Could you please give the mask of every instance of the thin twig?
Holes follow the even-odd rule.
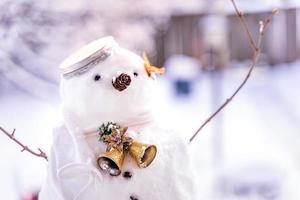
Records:
[[[255,52],[258,48],[255,43],[251,32],[250,31],[244,16],[244,13],[240,11],[239,10],[235,2],[235,0],[231,0],[232,3],[236,13],[238,15],[240,22],[241,22],[243,27],[245,31],[251,46]]]
[[[11,139],[20,146],[22,147],[22,148],[21,152],[26,151],[30,153],[35,156],[43,158],[48,161],[48,157],[47,157],[46,153],[39,148],[38,149],[39,153],[36,152],[32,150],[27,146],[25,145],[17,139],[16,139],[14,135],[15,133],[15,128],[12,133],[10,133],[1,127],[0,126],[0,130]]]
[[[254,53],[253,54],[252,63],[248,72],[246,76],[242,82],[229,98],[227,98],[225,102],[209,117],[207,118],[190,139],[189,142],[191,143],[197,135],[214,117],[222,110],[227,106],[243,87],[246,83],[250,77],[254,68],[255,67],[260,56],[264,37],[265,31],[271,21],[276,13],[277,13],[277,10],[273,10],[271,14],[266,20],[262,21],[259,22],[259,35],[258,40],[256,45],[253,38],[253,37],[246,22],[245,21],[242,13],[241,13],[236,5],[235,0],[231,0],[235,9],[236,13],[241,21],[244,28],[246,30],[247,36],[251,45],[253,48]]]

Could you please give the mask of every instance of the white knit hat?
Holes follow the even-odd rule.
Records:
[[[87,71],[97,64],[98,63],[105,60],[108,56],[110,56],[112,51],[114,47],[118,46],[118,45],[112,36],[108,36],[96,40],[84,46],[80,49],[66,58],[59,66],[60,70],[64,77],[71,77],[75,75],[79,75]]]

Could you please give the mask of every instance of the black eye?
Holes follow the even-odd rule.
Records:
[[[94,76],[94,80],[97,81],[99,81],[101,78],[102,77],[98,74]]]
[[[138,74],[139,73],[135,72],[133,73],[136,78],[138,75]]]

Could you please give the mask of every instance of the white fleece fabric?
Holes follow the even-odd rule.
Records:
[[[152,100],[154,96],[156,82],[154,77],[149,77],[145,71],[142,58],[123,48],[116,46],[110,56],[83,74],[69,78],[62,78],[61,85],[61,91],[63,103],[64,122],[54,130],[54,137],[49,164],[47,180],[43,186],[39,196],[39,200],[130,200],[131,196],[141,200],[196,200],[195,179],[190,163],[187,145],[175,132],[165,130],[157,125],[152,114]],[[157,145],[157,154],[155,159],[149,167],[140,169],[131,157],[127,154],[121,172],[128,171],[133,175],[130,179],[121,176],[114,177],[101,171],[96,164],[97,157],[105,152],[106,145],[98,141],[99,137],[97,131],[101,124],[111,121],[124,127],[129,126],[127,134],[137,141]],[[125,73],[131,76],[131,83],[128,88],[120,92],[112,86],[112,80],[121,73]],[[101,75],[101,80],[95,81],[93,76]],[[133,75],[138,72],[138,76]]]

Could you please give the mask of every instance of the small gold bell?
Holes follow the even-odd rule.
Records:
[[[97,162],[100,169],[105,171],[109,173],[109,174],[113,176],[117,176],[120,175],[121,171],[121,170],[125,156],[123,149],[122,151],[121,151],[115,148],[110,149],[112,150],[106,152],[102,155],[98,157]]]
[[[149,166],[154,159],[156,155],[157,151],[157,149],[155,145],[150,145],[141,143],[134,141],[129,147],[129,152],[131,156],[135,159],[137,163],[140,168],[145,168]]]

